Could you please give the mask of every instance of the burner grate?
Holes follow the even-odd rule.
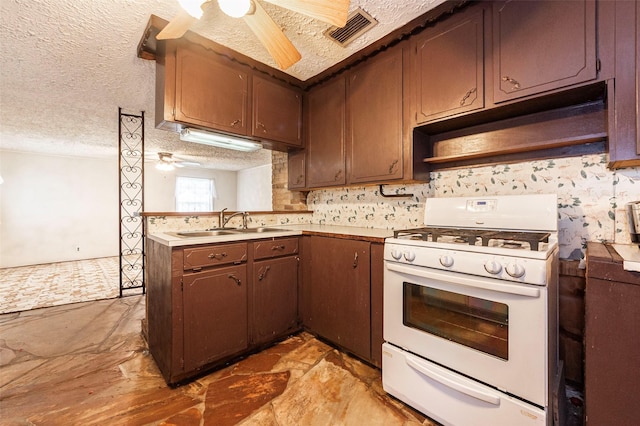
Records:
[[[540,243],[549,243],[550,233],[526,231],[521,232],[513,231],[497,231],[493,230],[479,229],[427,227],[411,229],[394,231],[394,238],[408,238],[436,242],[442,237],[452,237],[460,240],[470,245],[476,245],[480,242],[482,246],[488,246],[492,240],[500,240],[505,241],[505,245],[509,245],[514,248],[521,248],[523,243],[528,243],[531,251],[538,251]]]

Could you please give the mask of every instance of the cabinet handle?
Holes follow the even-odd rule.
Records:
[[[460,106],[464,106],[467,100],[472,94],[476,92],[476,88],[472,88],[467,92],[466,93],[460,102]]]
[[[520,83],[516,80],[508,76],[503,76],[502,79],[502,81],[507,82],[511,84],[513,89],[515,90],[520,89]]]
[[[334,177],[334,181],[338,181],[341,177],[342,173],[342,170],[338,170],[335,175]]]
[[[258,278],[260,281],[263,280],[266,276],[267,272],[270,270],[270,266],[266,266],[265,270],[259,274]]]
[[[398,161],[397,159],[393,161],[389,167],[388,173],[391,174],[393,173],[395,168],[398,163]]]
[[[237,285],[240,286],[241,284],[241,280],[234,275],[229,273],[228,278],[234,280]]]
[[[220,260],[226,257],[227,257],[227,253],[225,252],[221,253],[212,253],[208,255],[208,258],[211,259],[215,259]]]
[[[356,251],[354,254],[354,258],[353,267],[354,269],[357,268],[358,264],[358,254]]]
[[[272,251],[279,250],[283,250],[285,249],[285,245],[275,245],[277,246],[272,246]]]
[[[262,132],[266,134],[268,131],[266,127],[263,123],[259,122],[256,123],[256,128],[262,128]]]
[[[239,124],[240,122],[241,124],[241,120],[239,119],[237,119],[233,121],[229,124],[233,127]]]

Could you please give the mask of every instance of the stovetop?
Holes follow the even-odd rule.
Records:
[[[551,233],[545,232],[521,231],[504,231],[498,230],[476,229],[446,228],[444,227],[424,227],[412,229],[394,231],[394,238],[402,240],[426,241],[434,243],[459,244],[466,244],[472,246],[495,247],[536,251],[542,250],[541,243],[548,243]]]

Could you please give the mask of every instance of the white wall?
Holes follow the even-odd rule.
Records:
[[[238,193],[238,203],[237,210],[242,211],[272,211],[272,165],[268,164],[261,166],[243,170],[238,172],[238,185],[237,189]]]
[[[0,185],[0,267],[18,266],[112,256],[117,256],[119,251],[118,214],[118,158],[102,159],[78,157],[71,157],[0,151],[0,174],[5,182]]]
[[[208,178],[214,179],[218,196],[214,203],[214,210],[218,211],[224,208],[227,208],[232,211],[237,210],[237,172],[233,171],[225,171],[200,168],[177,168],[172,171],[163,171],[159,170],[154,166],[155,162],[146,162],[145,167],[144,198],[144,210],[147,212],[175,212],[175,181],[177,176]]]

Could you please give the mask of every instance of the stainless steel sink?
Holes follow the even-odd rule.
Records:
[[[195,237],[206,237],[213,236],[232,235],[236,233],[232,230],[209,230],[207,231],[195,231],[173,232],[168,232],[167,234],[175,236],[184,238]]]
[[[288,230],[283,229],[268,227],[258,227],[258,228],[236,229],[232,231],[243,233],[259,233],[278,232],[284,232]]]

